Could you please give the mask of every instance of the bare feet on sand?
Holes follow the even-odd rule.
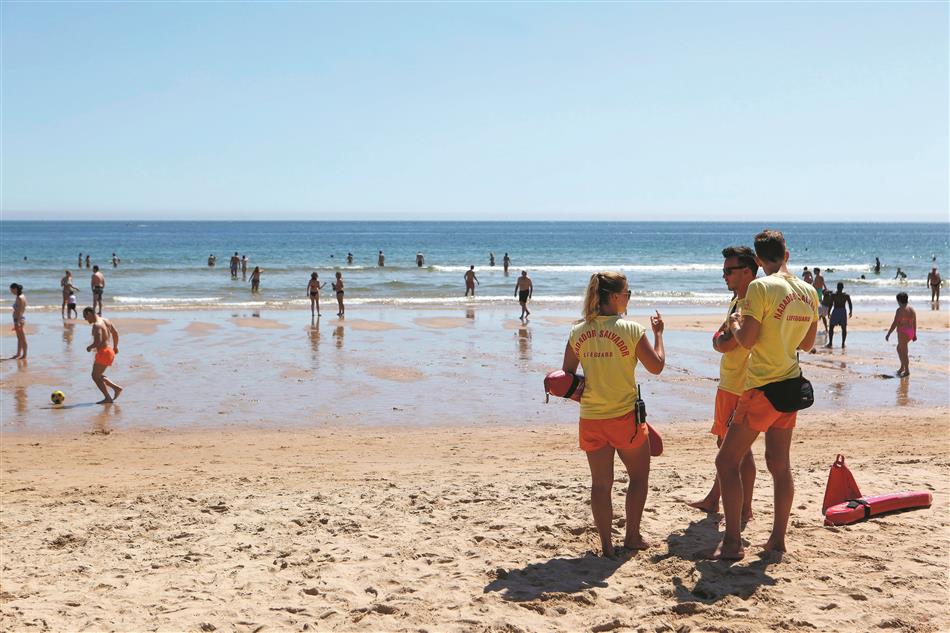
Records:
[[[773,537],[766,542],[756,546],[764,551],[762,552],[780,555],[786,553],[786,545],[784,539],[777,539]]]
[[[745,554],[744,548],[741,542],[731,543],[723,539],[708,558],[712,560],[730,560],[734,561],[743,559]]]
[[[111,398],[105,398],[95,403],[98,404],[110,404],[114,402],[115,401]]]
[[[715,514],[719,512],[720,508],[718,499],[714,500],[707,497],[701,500],[693,502],[686,502],[687,506],[704,511],[711,514]]]
[[[113,400],[117,399],[122,392],[123,388],[119,386],[115,386],[114,389]]]
[[[644,550],[654,546],[651,541],[640,534],[626,536],[622,547],[629,550]]]

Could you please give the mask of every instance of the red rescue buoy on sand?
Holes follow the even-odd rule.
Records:
[[[852,474],[845,464],[844,455],[838,454],[829,474],[822,507],[825,525],[844,525],[857,522],[870,517],[894,511],[918,508],[926,508],[932,505],[932,494],[925,491],[900,492],[871,496],[863,496]]]

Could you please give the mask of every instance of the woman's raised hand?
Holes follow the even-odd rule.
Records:
[[[662,334],[664,329],[664,323],[662,317],[658,311],[656,311],[656,316],[650,316],[650,323],[654,334]]]

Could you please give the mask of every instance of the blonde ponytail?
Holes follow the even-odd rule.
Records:
[[[623,274],[617,272],[607,271],[609,272],[596,273],[592,275],[588,284],[585,295],[583,309],[583,316],[585,321],[590,321],[601,314],[601,308],[611,293],[623,291],[627,281]]]

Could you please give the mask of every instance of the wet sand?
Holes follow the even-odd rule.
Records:
[[[542,375],[559,366],[572,315],[545,313],[520,326],[509,310],[377,310],[313,321],[301,311],[123,313],[121,353],[109,374],[127,389],[115,405],[101,407],[90,379],[89,325],[34,314],[29,361],[0,364],[0,491],[3,495],[0,627],[4,630],[307,630],[428,631],[727,630],[939,631],[947,620],[950,525],[950,335],[940,313],[921,325],[909,379],[895,379],[896,355],[879,327],[853,328],[848,348],[801,355],[804,371],[816,386],[817,404],[801,416],[793,450],[797,492],[785,560],[749,558],[735,565],[701,560],[716,539],[718,520],[688,508],[711,484],[716,443],[708,432],[719,362],[708,346],[716,315],[668,320],[668,366],[662,377],[640,375],[652,422],[664,433],[666,453],[654,462],[644,530],[657,541],[655,548],[624,561],[593,557],[596,538],[589,514],[587,462],[576,447],[576,403],[557,400],[544,405]],[[837,452],[844,453],[866,495],[914,488],[934,491],[934,508],[878,518],[847,528],[822,528],[819,508],[828,469]],[[759,440],[755,517],[745,535],[751,544],[764,541],[771,519],[771,486]],[[52,407],[48,399],[54,387],[67,391],[66,406]],[[615,488],[615,514],[622,511],[623,476]]]

